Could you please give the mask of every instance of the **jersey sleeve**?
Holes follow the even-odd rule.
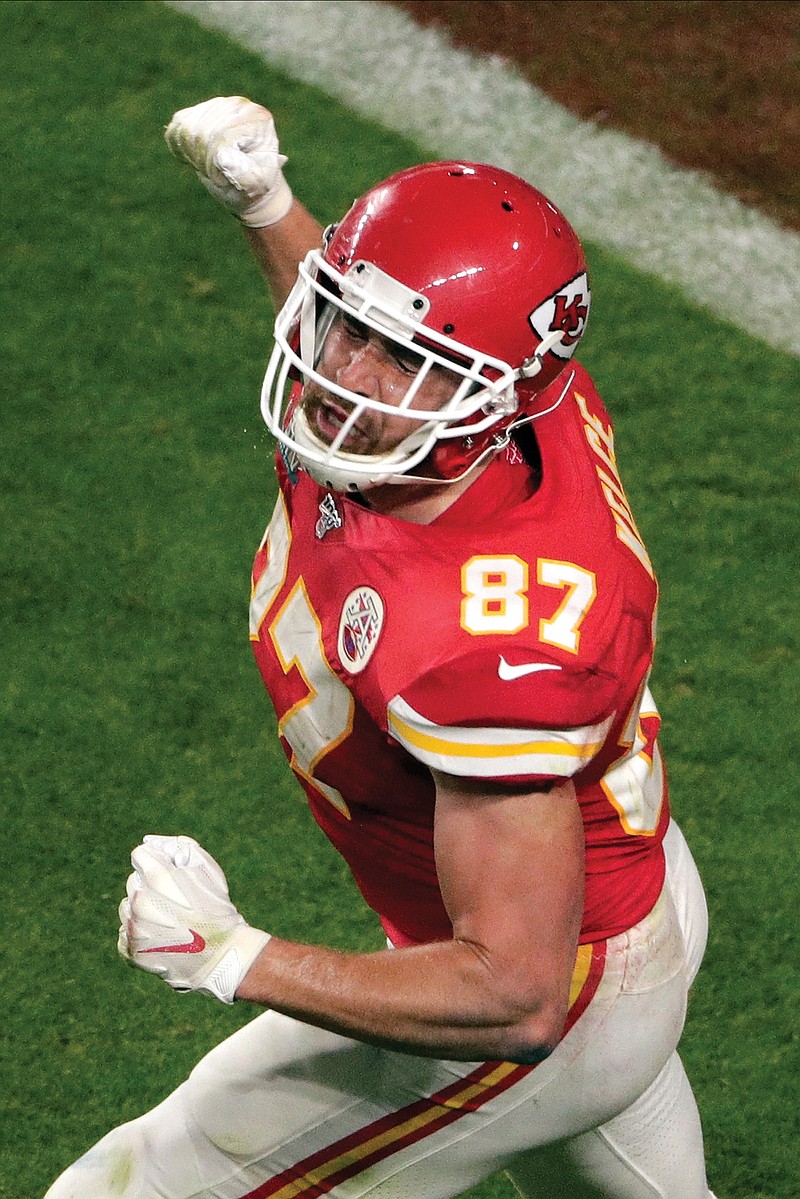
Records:
[[[570,778],[598,756],[616,716],[617,682],[612,672],[597,667],[558,662],[537,651],[526,653],[516,646],[504,652],[477,651],[432,669],[392,698],[388,705],[388,732],[419,762],[442,773],[475,778],[551,782]]]

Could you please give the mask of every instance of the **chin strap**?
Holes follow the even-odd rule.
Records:
[[[491,441],[472,461],[469,455],[474,446],[473,438],[468,435],[463,438],[464,455],[453,463],[452,445],[447,452],[451,465],[458,473],[426,480],[432,482],[450,483],[462,479],[489,456],[498,453],[508,445],[515,430],[553,412],[564,401],[576,374],[573,368],[558,396],[550,406],[540,411],[511,422],[493,434]],[[431,453],[431,460],[436,470],[436,446]]]
[[[564,386],[556,399],[550,406],[543,410],[521,418],[517,421],[511,423],[508,427],[509,436],[516,429],[524,425],[529,424],[549,414],[559,407],[565,398],[572,384],[576,372],[572,369]]]
[[[564,341],[564,333],[560,330],[554,330],[545,337],[540,343],[533,355],[524,362],[519,369],[518,373],[520,380],[533,378],[542,371],[544,356]]]

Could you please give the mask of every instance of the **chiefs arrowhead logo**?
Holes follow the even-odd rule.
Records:
[[[569,300],[562,294],[555,295],[555,313],[550,326],[551,330],[560,329],[564,334],[563,345],[572,345],[581,337],[588,313],[588,302],[583,302],[583,296],[576,296]]]
[[[529,323],[541,341],[558,330],[563,335],[560,343],[552,347],[551,352],[565,361],[571,357],[575,347],[582,336],[588,319],[591,298],[588,277],[584,271],[537,307],[529,316]]]

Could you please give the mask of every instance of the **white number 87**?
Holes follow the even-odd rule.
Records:
[[[527,563],[515,555],[494,556],[478,555],[466,562],[462,568],[462,587],[461,626],[472,635],[512,634],[520,631],[529,624],[529,568]],[[572,563],[542,558],[537,560],[536,582],[541,585],[566,591],[553,616],[539,621],[538,640],[577,654],[580,642],[580,627],[596,597],[596,581],[594,573]]]

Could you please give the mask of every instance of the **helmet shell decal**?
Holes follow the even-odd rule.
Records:
[[[587,273],[582,272],[537,307],[529,316],[530,325],[542,341],[557,330],[563,334],[562,340],[551,347],[551,353],[565,361],[570,359],[584,332],[589,313],[591,299]]]
[[[341,663],[350,674],[359,673],[366,667],[376,647],[384,622],[384,604],[379,594],[372,587],[362,586],[352,591],[345,599],[340,618],[338,636],[338,652]]]

